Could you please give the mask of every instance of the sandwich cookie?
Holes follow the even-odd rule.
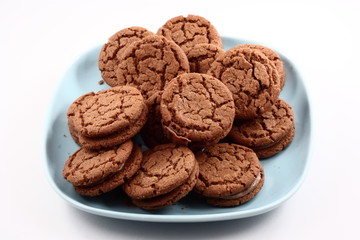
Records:
[[[141,164],[142,158],[142,153],[140,147],[134,144],[132,151],[130,155],[123,165],[123,166],[120,170],[109,177],[98,183],[90,186],[75,186],[74,188],[77,193],[84,196],[97,196],[110,191],[120,186],[130,179],[139,169]]]
[[[262,52],[256,49],[248,48],[236,48],[236,47],[226,51],[225,53],[220,55],[212,64],[208,72],[211,75],[222,81],[229,89],[232,93],[234,98],[236,110],[236,119],[249,119],[257,117],[261,114],[269,110],[280,94],[280,77],[274,63],[267,58]]]
[[[120,57],[116,72],[116,82],[112,85],[129,85],[137,87],[141,92],[146,100],[150,97],[150,96],[158,91],[163,89],[167,82],[180,74],[189,72],[190,69],[187,57],[182,49],[172,41],[158,35],[152,35],[135,42],[128,47]]]
[[[279,55],[273,50],[267,47],[261,45],[255,44],[242,44],[237,46],[237,47],[242,48],[247,48],[256,49],[260,50],[263,54],[269,58],[269,60],[273,62],[279,74],[280,80],[280,86],[282,90],[286,80],[286,76],[284,66],[284,64]]]
[[[167,138],[173,142],[182,145],[188,145],[197,149],[207,146],[215,144],[225,137],[231,129],[234,120],[235,110],[234,103],[231,92],[221,81],[209,75],[196,73],[183,74],[173,79],[166,87],[161,97],[160,110],[164,132]]]
[[[235,122],[228,136],[229,139],[238,144],[246,146],[253,149],[260,159],[270,157],[281,151],[289,145],[293,139],[295,134],[294,113],[290,105],[282,99],[278,99],[268,112],[263,113],[259,118],[248,120],[243,120]]]
[[[91,92],[80,97],[72,103],[67,112],[68,122],[69,128],[74,140],[84,147],[90,149],[97,149],[111,147],[122,143],[130,139],[138,133],[147,120],[147,116],[148,110],[140,91],[133,87],[129,86],[119,86],[95,93]]]
[[[162,27],[158,29],[157,34],[165,37],[168,39],[174,41],[178,45],[185,51],[190,48],[194,47],[195,45],[203,43],[212,44],[222,48],[222,42],[221,38],[219,34],[215,28],[208,20],[203,17],[194,15],[189,15],[186,17],[182,16],[178,16],[168,20]]]
[[[133,175],[140,166],[142,158],[140,149],[131,142],[133,141],[128,141],[116,147],[94,151],[85,148],[81,148],[71,155],[65,163],[63,170],[63,177],[75,187],[75,191],[82,195],[89,196],[96,196],[113,189],[124,183],[124,181]]]
[[[144,209],[156,209],[175,204],[179,200],[188,194],[195,185],[199,170],[197,164],[198,164],[192,151],[188,148],[184,146],[178,146],[174,144],[162,144],[164,145],[159,145],[143,153],[143,160],[139,171],[135,174],[131,180],[123,185],[124,192],[132,199],[132,201],[135,205]]]
[[[240,205],[252,199],[261,189],[264,183],[264,172],[258,158],[254,152],[250,149],[241,145],[225,143],[220,143],[196,154],[196,158],[199,164],[199,176],[196,184],[194,188],[195,191],[205,197],[208,203],[215,206],[227,207]]]
[[[126,28],[117,32],[109,38],[107,43],[103,45],[99,55],[98,66],[102,77],[107,84],[111,86],[117,86],[116,76],[116,72],[115,71],[119,62],[120,57],[126,48],[132,43],[141,39],[145,37],[153,34],[152,32],[142,27],[135,26],[133,27]]]

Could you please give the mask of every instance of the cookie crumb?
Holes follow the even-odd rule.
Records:
[[[99,86],[100,85],[103,85],[104,84],[104,80],[102,80],[98,81]]]

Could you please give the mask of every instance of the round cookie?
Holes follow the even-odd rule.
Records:
[[[186,52],[185,52],[188,58],[190,66],[190,72],[193,72],[202,73],[206,74],[209,69],[211,65],[214,61],[219,55],[224,53],[224,50],[220,47],[216,45],[212,44],[202,43],[204,44],[198,44],[192,47],[187,49]]]
[[[147,108],[144,100],[139,90],[130,86],[119,86],[95,93],[91,92],[80,97],[71,104],[68,110],[67,115],[70,132],[75,141],[85,148],[92,149],[97,149],[111,147],[122,143],[128,140],[137,134],[145,123],[147,119]]]
[[[261,114],[269,110],[280,94],[280,78],[277,70],[274,64],[259,50],[248,48],[236,48],[236,47],[226,51],[225,53],[220,55],[212,64],[208,72],[211,75],[222,81],[229,89],[232,93],[234,98],[236,111],[235,116],[236,119],[249,119],[257,117]]]
[[[141,129],[145,124],[147,120],[148,115],[148,111],[146,106],[144,102],[143,110],[139,118],[135,121],[119,131],[103,137],[88,137],[80,135],[79,136],[79,141],[80,145],[86,148],[95,150],[97,149],[108,148],[122,143],[130,139],[140,132]]]
[[[230,207],[237,206],[243,204],[247,202],[253,198],[259,193],[263,186],[265,181],[264,172],[262,168],[260,175],[260,177],[256,180],[255,184],[251,187],[250,188],[251,191],[245,191],[243,196],[238,198],[234,197],[224,198],[207,198],[207,203],[214,206],[223,207]]]
[[[108,41],[102,48],[99,55],[98,66],[102,76],[105,82],[111,86],[116,86],[116,75],[115,70],[119,62],[120,57],[126,47],[127,47],[132,43],[141,39],[145,37],[153,34],[152,32],[142,27],[134,26],[132,27],[126,28],[119,31],[110,37]]]
[[[108,135],[121,129],[129,125],[134,119],[138,119],[142,113],[144,100],[140,92],[136,88],[129,86],[119,86],[95,93],[90,93],[77,99],[74,103],[75,107],[74,114],[72,117],[73,125],[74,129],[81,135],[89,137],[99,137]]]
[[[94,151],[83,148],[81,148],[71,155],[65,163],[63,170],[63,177],[75,186],[87,186],[95,184],[107,177],[119,171],[123,168],[125,162],[129,157],[131,153],[133,148],[133,144],[130,140],[118,146],[110,149]]]
[[[167,40],[164,36],[152,35],[131,44],[124,52],[119,60],[119,64],[116,73],[117,77],[116,82],[112,85],[131,85],[137,87],[143,95],[145,99],[148,99],[151,95],[164,88],[165,84],[173,78],[180,74],[189,72],[189,64],[186,55],[182,49],[172,41]]]
[[[225,85],[217,79],[209,75],[196,73],[183,74],[173,79],[164,90],[161,98],[160,109],[164,131],[167,137],[173,142],[183,145],[196,146],[197,149],[214,144],[226,136],[231,129],[234,118],[235,111],[233,99],[231,93]]]
[[[273,62],[277,69],[280,77],[280,86],[282,90],[286,80],[286,75],[284,67],[284,64],[279,55],[273,50],[267,47],[261,45],[253,44],[242,44],[237,46],[237,47],[242,48],[248,48],[257,49],[259,50]]]
[[[151,198],[168,193],[183,184],[188,180],[196,165],[196,160],[192,151],[186,147],[173,144],[162,144],[164,145],[159,145],[152,149],[150,149],[143,153],[143,160],[140,169],[131,180],[123,185],[124,190],[131,199],[144,199]]]
[[[157,34],[164,36],[168,39],[174,41],[178,45],[185,51],[190,48],[198,44],[204,43],[213,44],[221,48],[222,48],[222,41],[220,36],[215,28],[208,20],[203,17],[194,15],[189,15],[186,17],[182,16],[178,16],[171,19],[166,22],[162,27],[158,29]]]
[[[199,164],[199,177],[194,189],[198,193],[207,198],[209,204],[220,206],[235,206],[243,203],[251,199],[258,193],[262,186],[264,181],[264,172],[259,160],[254,151],[241,145],[225,143],[219,143],[210,148],[196,154],[196,158]]]
[[[75,186],[75,191],[79,194],[85,196],[97,196],[110,191],[122,185],[126,181],[130,179],[137,171],[140,167],[142,159],[142,154],[141,149],[137,146],[135,144],[129,157],[125,162],[123,167],[116,173],[106,178],[95,185],[87,186]]]
[[[234,142],[238,144],[246,146],[250,148],[259,148],[259,147],[272,145],[277,142],[290,132],[294,125],[294,114],[292,109],[290,105],[282,99],[278,99],[271,108],[270,110],[264,113],[259,117],[254,119],[246,120],[241,120],[234,123],[232,128],[228,135],[229,138]]]
[[[196,161],[195,167],[187,181],[183,184],[166,194],[157,196],[157,197],[145,199],[134,199],[132,200],[133,204],[144,209],[148,210],[152,210],[166,207],[167,206],[173,205],[178,201],[187,195],[194,187],[196,183],[199,172],[199,167],[197,162]]]
[[[279,141],[272,145],[261,148],[252,148],[260,159],[268,158],[280,152],[286,148],[292,141],[295,135],[295,127],[292,127],[287,135],[286,135],[281,139]]]
[[[170,143],[170,140],[166,138],[165,134],[164,134],[162,125],[161,121],[160,104],[161,99],[162,91],[159,91],[151,96],[146,102],[149,112],[148,116],[149,116],[147,121],[143,128],[142,128],[140,133],[143,140],[148,148],[152,148],[156,146],[161,144]]]
[[[257,154],[259,158],[264,158],[269,157],[284,149],[292,140],[294,136],[294,113],[290,105],[285,101],[281,99],[278,99],[271,108],[270,110],[264,113],[260,117],[249,120],[242,120],[234,123],[232,128],[228,135],[228,138],[235,143],[246,146],[253,149]]]

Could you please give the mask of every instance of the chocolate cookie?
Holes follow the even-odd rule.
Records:
[[[186,56],[182,49],[172,41],[170,41],[163,37],[157,35],[153,35],[145,38],[130,45],[124,52],[119,60],[119,64],[116,71],[117,79],[112,86],[119,85],[131,85],[137,87],[143,95],[145,99],[148,99],[151,95],[164,88],[165,84],[173,78],[180,74],[189,72],[189,64]]]
[[[280,77],[280,86],[282,90],[286,80],[286,75],[284,67],[284,64],[279,55],[273,50],[267,47],[261,45],[253,44],[241,44],[243,45],[239,45],[236,47],[243,48],[248,48],[257,49],[259,50],[273,62],[274,64],[275,65]]]
[[[88,93],[79,97],[70,105],[67,112],[67,116],[69,131],[72,137],[77,144],[80,145],[79,139],[78,135],[79,135],[78,131],[75,129],[74,124],[74,119],[75,113],[77,110],[78,101],[79,102],[83,102],[84,99],[91,95],[92,95],[92,93]]]
[[[119,86],[95,93],[91,92],[80,97],[71,104],[67,113],[69,129],[75,141],[86,148],[93,149],[98,149],[102,147],[109,147],[117,145],[128,140],[140,131],[141,127],[145,124],[147,117],[147,108],[141,94],[136,88],[129,86]]]
[[[110,149],[95,151],[90,150],[83,148],[81,148],[71,155],[65,163],[63,170],[63,177],[75,186],[90,186],[99,182],[111,175],[120,171],[123,167],[125,162],[129,157],[131,153],[133,148],[133,144],[130,140],[118,146]]]
[[[160,110],[165,134],[171,141],[183,145],[194,145],[198,148],[211,145],[216,143],[227,135],[231,128],[234,118],[235,111],[233,98],[231,93],[225,85],[217,79],[209,75],[196,73],[183,74],[173,79],[166,87],[161,97]]]
[[[193,72],[202,73],[206,74],[210,67],[210,66],[219,55],[224,53],[224,50],[220,47],[216,45],[204,43],[202,44],[198,44],[192,47],[187,49],[185,52],[188,58],[190,66],[190,72]]]
[[[166,22],[157,32],[158,35],[164,36],[168,39],[174,41],[178,45],[185,51],[190,48],[198,44],[204,43],[213,44],[221,48],[222,48],[222,41],[220,36],[215,28],[208,20],[203,17],[194,15],[189,15],[186,17],[182,16],[178,16],[171,19]]]
[[[198,180],[194,188],[195,191],[205,197],[206,197],[208,203],[217,206],[236,206],[244,203],[250,200],[259,192],[263,185],[264,181],[264,174],[263,169],[256,154],[250,149],[241,145],[225,143],[221,143],[196,154],[196,158],[199,164],[199,175]]]
[[[243,120],[235,122],[228,136],[233,142],[246,146],[253,149],[257,153],[259,158],[269,157],[280,151],[288,145],[292,140],[294,136],[294,114],[291,106],[282,99],[278,99],[268,112],[263,113],[260,117],[249,120]]]
[[[170,141],[165,135],[163,131],[162,123],[161,122],[160,103],[161,99],[162,91],[159,91],[151,96],[146,102],[149,112],[148,116],[149,116],[147,121],[143,128],[142,128],[140,133],[143,140],[148,148],[152,148],[156,146],[161,144],[170,143]]]
[[[79,194],[85,196],[97,196],[110,191],[122,185],[126,181],[130,179],[138,170],[140,167],[142,159],[142,153],[140,147],[134,145],[131,153],[129,157],[125,162],[122,168],[117,172],[94,185],[88,186],[75,186],[75,191]]]
[[[272,145],[267,146],[253,149],[259,158],[262,159],[268,158],[280,152],[286,148],[292,141],[295,135],[295,127],[292,127],[289,132],[288,134],[287,134],[281,139],[276,143]]]
[[[257,117],[261,114],[269,110],[280,94],[280,78],[277,70],[274,64],[259,50],[248,48],[237,48],[235,47],[222,54],[214,61],[207,73],[219,79],[229,88],[232,93],[234,98],[236,111],[235,116],[236,119],[249,119]]]
[[[126,28],[119,31],[109,38],[108,42],[103,46],[101,50],[99,55],[98,66],[102,76],[105,82],[111,86],[115,86],[117,81],[116,76],[115,70],[119,62],[120,57],[124,50],[128,46],[135,41],[142,39],[145,37],[153,34],[152,32],[142,27],[133,26],[135,27]]]
[[[132,123],[117,132],[115,132],[107,136],[101,137],[88,137],[80,135],[79,136],[79,141],[82,146],[89,149],[98,149],[111,147],[122,143],[130,139],[140,132],[141,129],[145,124],[147,120],[148,114],[147,116],[148,112],[146,105],[144,103],[144,107],[142,113],[138,119],[137,119]]]
[[[194,187],[196,183],[198,177],[199,171],[199,167],[197,162],[196,161],[195,167],[187,181],[178,187],[166,194],[151,198],[145,199],[133,199],[132,202],[137,206],[147,210],[152,210],[162,208],[168,206],[173,205],[178,201],[187,195]]]
[[[197,163],[193,152],[185,146],[178,146],[174,144],[165,144],[157,146],[143,153],[143,159],[140,170],[135,175],[129,182],[125,183],[123,189],[131,199],[147,199],[157,197],[168,193],[182,185],[188,181],[194,170]]]
[[[79,134],[90,137],[94,137],[105,136],[117,131],[129,125],[134,119],[138,119],[140,116],[145,102],[140,92],[136,88],[128,86],[119,86],[95,93],[89,93],[75,101],[76,109],[73,118],[74,127]]]

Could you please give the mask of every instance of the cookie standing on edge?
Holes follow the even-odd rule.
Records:
[[[222,42],[221,38],[219,34],[215,28],[208,20],[203,17],[194,15],[189,15],[186,17],[182,16],[178,16],[171,19],[166,22],[162,27],[158,29],[157,34],[165,37],[168,39],[174,41],[178,45],[185,51],[190,48],[198,44],[204,43],[213,44],[221,48],[222,48]]]
[[[263,53],[258,50],[249,48],[236,48],[236,47],[226,51],[225,53],[220,55],[212,64],[208,72],[211,75],[222,81],[229,89],[232,93],[234,98],[236,111],[235,116],[236,119],[249,119],[257,117],[261,114],[269,110],[280,94],[280,78],[277,70],[275,66]]]
[[[117,78],[115,85],[130,85],[139,89],[143,95],[147,100],[150,96],[158,91],[163,89],[167,82],[180,74],[189,72],[190,69],[187,57],[182,49],[172,41],[170,41],[164,37],[156,35],[152,35],[131,44],[124,52],[119,60],[119,64],[116,71]]]
[[[194,188],[195,191],[205,197],[208,203],[215,206],[227,207],[240,205],[252,199],[261,189],[264,183],[264,173],[263,168],[253,150],[243,146],[235,144],[223,143],[219,143],[212,147],[196,154],[196,158],[199,164],[199,175],[198,180]]]
[[[145,123],[147,119],[148,110],[141,94],[136,88],[129,86],[119,86],[95,93],[91,92],[80,97],[71,104],[67,113],[70,132],[75,140],[82,146],[89,149],[97,149],[115,146],[128,140],[137,134]]]
[[[123,188],[126,193],[132,200],[135,205],[148,210],[161,208],[167,206],[175,204],[179,200],[190,192],[195,185],[199,170],[197,164],[198,164],[192,151],[184,146],[178,146],[174,144],[162,144],[164,145],[159,145],[152,149],[146,151],[143,155],[143,160],[140,169],[130,181],[124,184]]]
[[[232,128],[228,136],[235,143],[246,146],[253,149],[255,151],[259,158],[266,158],[274,155],[282,150],[289,145],[293,138],[295,130],[294,117],[294,113],[290,105],[282,99],[278,99],[272,107],[270,111],[264,113],[258,118],[247,120],[242,120],[234,123]]]
[[[133,27],[126,28],[119,31],[110,37],[108,41],[102,48],[99,55],[98,64],[99,69],[101,72],[102,77],[107,84],[111,86],[116,86],[117,81],[116,80],[116,73],[115,71],[119,62],[120,56],[129,45],[134,42],[144,38],[144,37],[155,34],[150,31],[142,27],[133,26]]]
[[[160,110],[164,132],[167,138],[176,143],[183,145],[188,145],[197,149],[207,146],[215,144],[227,135],[231,128],[234,120],[235,110],[232,95],[228,88],[219,80],[209,75],[196,73],[183,74],[173,79],[166,87],[161,97]]]

